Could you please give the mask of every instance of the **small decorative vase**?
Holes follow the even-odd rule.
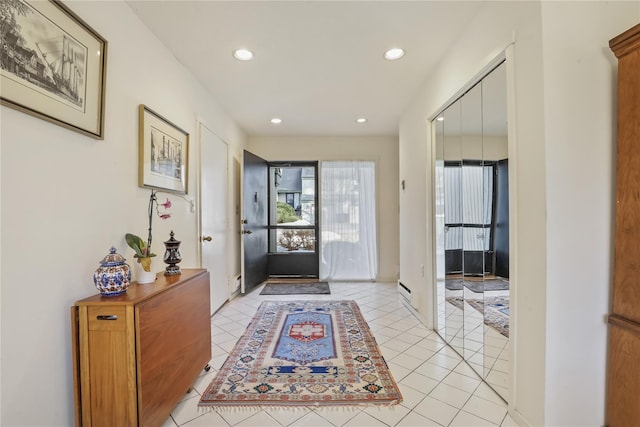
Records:
[[[181,274],[181,270],[177,264],[181,261],[181,255],[179,251],[179,247],[181,242],[174,238],[174,232],[170,231],[170,240],[164,242],[166,249],[164,256],[164,262],[168,264],[165,270],[165,276],[177,275]]]
[[[156,275],[153,270],[149,271],[144,270],[143,266],[139,262],[135,262],[135,276],[137,284],[144,284],[153,283],[156,279]]]
[[[110,253],[103,258],[100,262],[100,267],[94,272],[93,279],[96,287],[103,296],[113,296],[123,294],[127,289],[131,282],[131,270],[128,264],[125,263],[126,259],[116,252],[115,247],[110,247]]]

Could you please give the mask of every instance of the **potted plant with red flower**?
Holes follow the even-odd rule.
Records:
[[[168,198],[165,203],[159,203],[157,199],[157,192],[152,189],[149,201],[148,212],[149,223],[148,232],[148,237],[146,242],[141,238],[135,234],[127,233],[125,236],[126,243],[135,251],[134,257],[141,266],[143,271],[138,274],[137,283],[152,283],[155,279],[155,274],[151,268],[152,257],[157,255],[151,252],[152,234],[152,223],[154,212],[163,220],[170,218],[172,216],[165,211],[173,205]],[[164,210],[163,212],[159,211],[161,206]]]

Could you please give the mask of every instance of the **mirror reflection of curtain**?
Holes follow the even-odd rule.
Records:
[[[375,280],[377,273],[376,201],[375,192],[375,163],[371,161],[324,161],[321,166],[321,200],[322,212],[320,223],[322,245],[321,254],[320,276],[321,280]]]
[[[445,162],[444,171],[444,182],[445,224],[446,229],[445,240],[445,250],[449,253],[447,257],[449,261],[445,271],[447,275],[460,273],[459,268],[462,264],[453,262],[460,257],[460,251],[476,252],[489,251],[491,239],[493,184],[494,165],[490,164],[483,166],[478,161],[478,165],[473,165],[464,164],[461,169],[457,163],[451,164]],[[479,264],[473,272],[477,275],[483,274],[482,268]],[[459,252],[456,257],[455,251]]]

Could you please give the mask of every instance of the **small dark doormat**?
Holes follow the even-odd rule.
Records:
[[[267,283],[259,295],[281,295],[304,294],[331,294],[328,282],[309,282],[307,283]]]

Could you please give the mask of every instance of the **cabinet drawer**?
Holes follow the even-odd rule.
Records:
[[[118,331],[126,329],[126,307],[90,306],[87,311],[88,325],[88,330],[105,330]]]

